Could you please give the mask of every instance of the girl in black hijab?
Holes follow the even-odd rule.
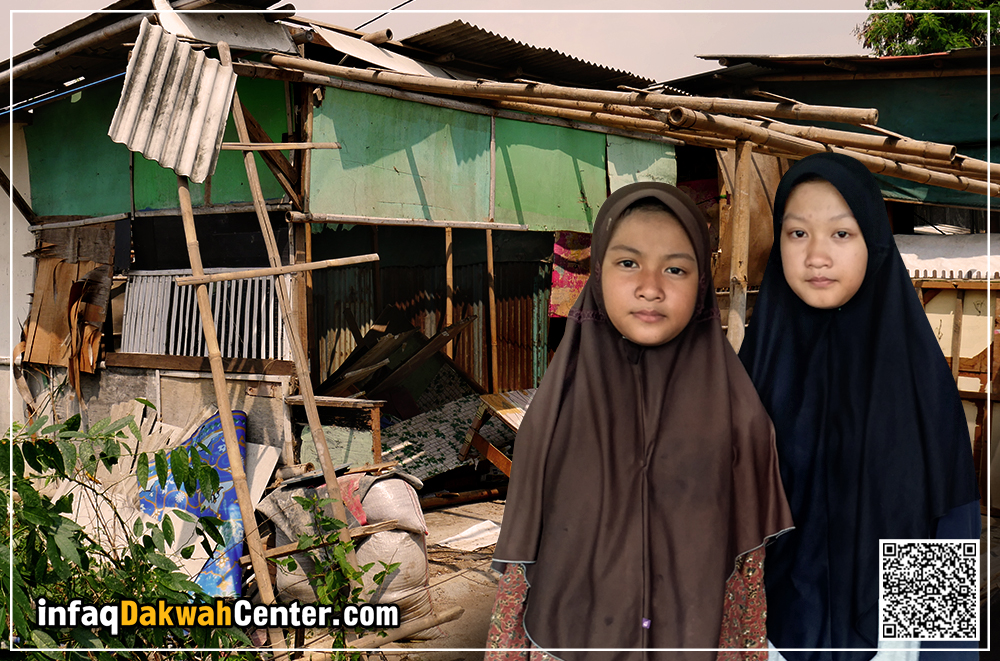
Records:
[[[590,278],[572,309],[564,337],[525,416],[516,439],[509,492],[494,560],[508,566],[500,586],[489,645],[502,648],[536,647],[572,661],[648,658],[650,648],[680,648],[671,659],[711,661],[721,640],[728,647],[760,647],[765,639],[745,635],[754,616],[763,619],[759,563],[737,561],[791,524],[778,474],[772,427],[750,381],[722,331],[711,276],[707,223],[695,204],[678,189],[662,183],[636,183],[616,190],[600,208],[593,233]]]
[[[769,639],[776,648],[817,648],[821,651],[782,651],[789,661],[867,661],[878,647],[879,539],[978,539],[981,524],[968,428],[956,386],[893,240],[883,198],[876,180],[857,160],[826,152],[802,159],[783,176],[774,203],[774,244],[740,355],[775,426],[781,473],[796,527],[768,548],[765,570]],[[961,644],[944,643],[937,646],[955,648]]]

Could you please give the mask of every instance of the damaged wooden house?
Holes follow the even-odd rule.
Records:
[[[398,466],[418,482],[455,468],[475,452],[501,476],[510,472],[509,445],[589,269],[589,236],[598,208],[612,190],[637,180],[679,184],[705,205],[719,240],[714,274],[730,339],[738,347],[770,242],[770,193],[790,161],[818,151],[843,151],[893,180],[967,192],[979,200],[997,196],[996,167],[946,144],[878,129],[876,107],[825,99],[810,105],[771,94],[745,99],[681,91],[543,48],[523,44],[458,21],[397,41],[390,32],[364,33],[297,17],[291,11],[222,13],[209,2],[176,3],[199,12],[177,13],[157,2],[124,0],[114,6],[142,14],[95,14],[54,33],[8,63],[15,103],[6,113],[14,147],[6,188],[17,210],[12,275],[22,339],[9,360],[26,417],[83,415],[85,421],[132,411],[162,444],[182,442],[217,408],[219,453],[229,459],[235,519],[241,520],[233,563],[251,570],[256,598],[267,604],[295,592],[295,579],[270,572],[269,562],[289,551],[298,522],[281,520],[289,484],[311,489],[332,484],[333,514],[367,536],[399,532],[420,555],[420,510],[379,518],[354,501],[380,491],[381,470]],[[398,635],[413,635],[448,616],[420,602]],[[255,643],[284,646],[282,634],[271,631]],[[274,537],[262,540],[257,518],[274,526]]]

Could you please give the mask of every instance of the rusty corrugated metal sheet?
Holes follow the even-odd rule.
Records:
[[[375,309],[374,268],[370,263],[358,266],[313,271],[313,322],[315,326],[319,356],[320,380],[324,380],[338,368],[357,346],[346,320],[345,307],[350,310],[363,335],[370,329],[377,314]]]
[[[488,31],[460,20],[402,39],[401,44],[444,55],[452,54],[457,60],[448,67],[457,68],[458,60],[471,64],[484,65],[498,69],[498,78],[537,77],[542,80],[591,88],[615,89],[620,85],[643,88],[655,82],[628,72],[590,63],[548,48],[535,47]]]
[[[232,69],[179,41],[175,36],[144,20],[127,71],[120,101],[109,131],[111,139],[195,182],[202,182],[214,171],[236,82],[236,75]]]

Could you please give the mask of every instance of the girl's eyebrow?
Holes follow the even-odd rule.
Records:
[[[826,218],[827,221],[837,221],[846,218],[850,218],[856,220],[852,212],[848,211]],[[786,213],[781,220],[784,221],[789,219],[802,220],[806,220],[806,217],[794,213],[790,214]]]
[[[615,251],[616,250],[636,255],[642,255],[642,251],[634,247],[623,244],[617,244],[608,248],[607,252]],[[695,262],[697,261],[692,254],[685,252],[680,252],[678,253],[670,253],[663,256],[666,259],[686,259]]]

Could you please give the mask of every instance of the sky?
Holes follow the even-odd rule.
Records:
[[[366,26],[365,30],[391,29],[395,40],[459,19],[504,36],[536,46],[551,48],[590,62],[624,70],[659,82],[715,69],[718,65],[694,57],[699,54],[858,54],[866,52],[851,31],[865,19],[864,0],[757,0],[751,3],[739,0],[704,0],[697,2],[674,0],[630,0],[620,3],[598,0],[411,0],[405,7]],[[3,59],[30,49],[34,41],[108,4],[112,0],[32,0],[29,11],[23,1],[0,0],[6,8],[0,50]],[[404,0],[290,0],[299,15],[354,29]],[[609,5],[621,5],[609,11]]]

